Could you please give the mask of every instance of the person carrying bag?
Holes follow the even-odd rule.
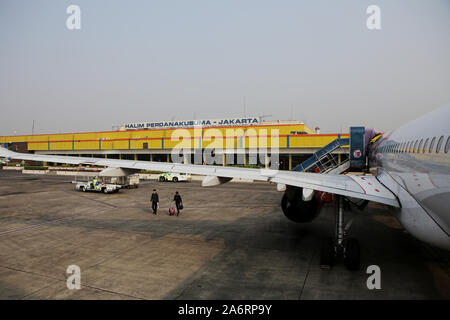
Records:
[[[178,191],[175,192],[177,193],[175,193],[173,201],[175,202],[177,211],[177,216],[179,216],[180,210],[184,209],[183,208],[182,200],[181,196],[180,196]]]

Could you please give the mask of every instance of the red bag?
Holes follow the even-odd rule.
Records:
[[[170,207],[169,210],[169,215],[174,215],[175,213],[175,209],[172,207]]]

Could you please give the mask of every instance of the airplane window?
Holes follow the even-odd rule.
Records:
[[[429,140],[429,139],[428,137],[425,141],[422,152],[425,153],[426,153],[426,151],[428,146]]]
[[[440,150],[443,142],[443,138],[445,137],[441,136],[438,141],[436,148],[436,153],[439,153]]]
[[[447,153],[448,153],[450,146],[450,135],[447,139],[447,141],[445,145],[444,152]]]
[[[417,150],[418,153],[421,153],[423,141],[423,139],[421,139]]]
[[[417,150],[418,140],[416,140],[414,144],[413,152],[415,153]]]
[[[433,137],[431,141],[429,149],[429,153],[431,153],[435,143],[436,137]]]

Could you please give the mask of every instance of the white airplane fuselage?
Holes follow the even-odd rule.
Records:
[[[394,214],[408,231],[418,239],[444,249],[450,250],[450,140],[450,105],[424,116],[384,135],[370,149],[371,167],[378,167],[377,178],[397,196],[401,205],[400,209],[394,210]]]

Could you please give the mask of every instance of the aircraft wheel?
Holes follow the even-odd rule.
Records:
[[[344,262],[346,266],[349,270],[354,271],[358,270],[360,267],[360,247],[359,242],[357,239],[351,238],[352,239],[348,239],[345,247]]]
[[[335,250],[333,238],[329,237],[323,239],[321,249],[320,265],[321,269],[329,269],[333,266],[334,262],[335,254]]]

